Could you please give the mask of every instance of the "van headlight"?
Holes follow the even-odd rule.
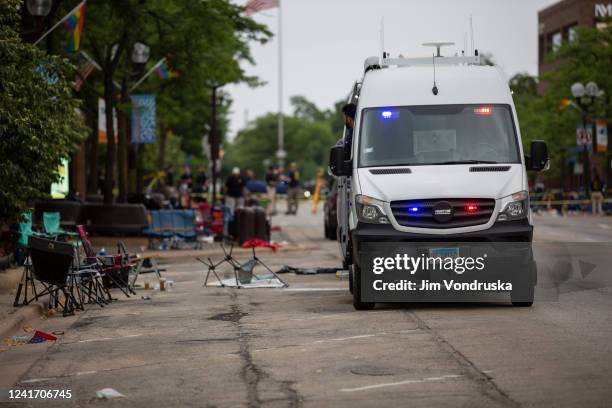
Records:
[[[521,191],[501,199],[501,210],[497,218],[497,221],[506,221],[522,219],[526,217],[529,209],[529,197],[527,191]]]
[[[355,197],[357,217],[360,222],[378,224],[388,224],[389,221],[384,212],[384,202],[380,200],[364,195],[358,195]]]

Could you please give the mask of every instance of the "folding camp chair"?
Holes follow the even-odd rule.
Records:
[[[48,294],[50,297],[49,308],[61,308],[64,316],[73,314],[75,309],[83,309],[83,301],[86,297],[102,306],[97,295],[95,297],[87,283],[94,283],[99,287],[100,273],[94,269],[74,269],[75,249],[72,244],[39,237],[30,237],[28,246],[32,263],[32,271],[34,278],[44,286],[43,292],[39,293],[37,298]],[[63,300],[59,295],[63,294]]]
[[[178,249],[182,241],[195,241],[196,250],[199,246],[199,242],[197,241],[196,222],[196,215],[195,210],[191,209],[189,210],[174,210],[171,214],[173,227],[173,231],[175,235],[174,243],[174,247]]]
[[[38,296],[31,269],[32,266],[27,247],[28,247],[28,242],[30,237],[36,234],[32,228],[32,213],[24,213],[22,215],[23,221],[18,224],[17,240],[17,244],[23,254],[24,259],[22,276],[19,284],[17,290],[13,305],[16,307],[20,305],[26,305],[38,298]],[[29,292],[32,297],[28,300]],[[23,301],[21,301],[21,297],[23,294]]]
[[[17,242],[21,247],[26,248],[28,245],[28,241],[29,237],[35,234],[32,228],[32,213],[25,213],[21,215],[24,221],[23,221],[18,224],[18,238]]]
[[[99,264],[101,273],[105,279],[107,286],[113,284],[119,288],[128,298],[131,294],[136,294],[129,284],[129,276],[130,270],[134,265],[129,258],[129,254],[125,253],[121,253],[121,247],[117,254],[101,255],[97,255],[88,237],[83,225],[77,225],[77,232],[86,256],[85,260],[86,264]]]
[[[195,259],[209,267],[205,279],[204,286],[206,286],[211,272],[212,272],[221,286],[225,286],[216,271],[221,264],[226,263],[232,267],[236,285],[237,288],[243,288],[245,284],[251,283],[253,279],[260,280],[267,279],[257,275],[254,270],[256,266],[260,265],[266,269],[272,276],[282,283],[283,287],[288,287],[289,285],[265,264],[261,259],[256,256],[255,247],[252,247],[252,257],[245,262],[241,263],[236,258],[232,256],[233,248],[233,244],[230,248],[230,252],[227,252],[225,246],[221,245],[225,257],[219,263],[213,263],[211,259],[209,258],[205,261],[199,258]]]
[[[77,234],[63,230],[60,226],[61,217],[59,212],[43,212],[43,227],[46,234],[50,237],[54,238],[64,236],[73,237],[77,237]]]
[[[163,216],[164,210],[155,210],[151,212],[151,223],[146,229],[145,227],[144,233],[148,236],[149,240],[149,249],[155,249],[154,240],[157,239],[163,239],[172,237],[172,233],[170,230],[172,225],[170,220],[169,225],[164,225],[163,221],[166,221],[165,216]]]

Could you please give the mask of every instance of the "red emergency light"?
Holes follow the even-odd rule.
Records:
[[[466,212],[471,213],[472,213],[478,210],[478,206],[474,204],[467,204],[465,208]]]
[[[493,108],[490,106],[484,106],[480,107],[474,108],[474,113],[480,115],[491,115],[493,112]]]

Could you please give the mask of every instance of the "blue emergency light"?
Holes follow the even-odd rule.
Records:
[[[397,111],[385,110],[381,112],[381,119],[386,120],[391,120],[395,119],[399,116],[399,112]]]

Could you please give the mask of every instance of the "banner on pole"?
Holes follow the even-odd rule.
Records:
[[[592,135],[592,124],[587,124],[586,126],[582,124],[578,124],[576,127],[576,142],[578,146],[585,146],[591,147],[593,138]]]
[[[596,127],[596,136],[597,152],[601,152],[603,153],[607,152],[608,148],[608,133],[607,124],[608,126],[607,120],[603,119],[599,119],[595,121]]]
[[[98,144],[105,144],[108,142],[106,122],[106,112],[105,101],[103,98],[99,98],[98,107]],[[113,112],[113,122],[114,126],[115,142],[117,142],[118,138],[118,131],[116,109]]]
[[[130,95],[132,105],[131,124],[131,143],[136,144],[154,144],[156,141],[156,102],[155,95]]]

